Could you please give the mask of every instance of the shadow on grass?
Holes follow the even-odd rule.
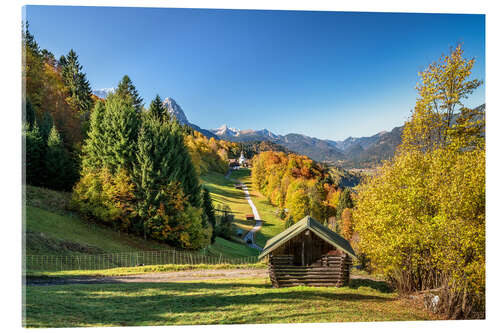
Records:
[[[227,198],[241,199],[245,199],[245,196],[243,191],[237,191],[239,192],[234,191],[230,191],[219,187],[211,186],[207,183],[206,187],[212,195],[213,194],[217,194],[223,196]]]
[[[383,293],[390,293],[394,292],[394,289],[389,286],[385,281],[379,281],[368,279],[357,278],[355,279],[351,279],[349,283],[349,288],[354,289],[358,289],[361,287],[368,287]]]
[[[273,310],[285,306],[300,307],[303,301],[324,303],[325,302],[342,302],[344,306],[357,308],[359,302],[387,302],[393,299],[374,295],[367,295],[308,287],[273,289],[269,284],[196,282],[192,283],[141,283],[68,286],[39,289],[32,288],[27,291],[27,317],[38,326],[52,327],[86,325],[147,325],[152,323],[161,324],[192,324],[191,320],[212,313],[211,323],[251,323],[256,321],[277,320]],[[241,316],[240,310],[256,305],[259,307],[254,316]],[[318,315],[317,311],[308,307],[300,311],[301,316]],[[79,314],[77,318],[70,319],[75,313]]]

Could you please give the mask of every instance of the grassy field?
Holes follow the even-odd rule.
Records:
[[[234,224],[236,228],[242,229],[243,232],[250,230],[254,224],[253,222],[246,222],[245,215],[253,213],[245,198],[243,191],[235,188],[235,183],[225,178],[225,176],[219,173],[211,172],[202,176],[201,179],[203,184],[209,191],[213,201],[214,207],[216,208],[220,205],[225,204],[229,206],[234,216]]]
[[[137,266],[139,267],[124,267],[99,270],[81,270],[59,271],[45,271],[27,272],[27,276],[32,277],[66,277],[89,276],[95,277],[116,276],[122,276],[143,274],[169,272],[203,270],[215,270],[238,269],[262,269],[267,267],[267,264],[263,262],[259,262],[254,264],[218,264],[178,265],[169,264],[165,265]]]
[[[26,254],[63,255],[111,253],[156,250],[168,248],[166,245],[154,242],[130,235],[119,233],[111,229],[95,224],[90,224],[82,220],[75,214],[70,214],[62,215],[40,208],[31,206],[27,206],[26,213]]]
[[[255,249],[249,247],[244,244],[234,242],[218,237],[217,237],[215,242],[207,247],[207,253],[217,255],[221,254],[228,257],[244,257],[257,256],[259,253],[259,251]]]
[[[231,175],[231,178],[236,179],[248,186],[249,192],[262,220],[262,228],[256,235],[256,244],[263,247],[268,239],[284,230],[285,221],[281,220],[276,214],[277,208],[271,205],[265,197],[257,191],[253,189],[251,181],[251,173],[249,169],[242,169],[234,171]],[[249,227],[253,226],[253,222],[251,222]],[[247,224],[245,220],[243,223]]]
[[[26,255],[71,255],[151,251],[170,249],[168,245],[150,240],[145,240],[141,237],[123,233],[118,233],[110,228],[93,223],[89,223],[83,220],[75,213],[68,210],[70,194],[30,186],[26,186]],[[257,251],[237,242],[233,242],[217,237],[214,243],[204,250],[204,253],[229,257],[246,257],[259,255]]]
[[[75,285],[28,286],[26,292],[26,317],[23,325],[30,327],[116,326],[133,326],[218,324],[337,322],[344,321],[400,321],[437,319],[417,307],[408,300],[399,298],[382,283],[368,280],[353,280],[350,287],[335,288],[298,287],[273,289],[267,279],[249,279],[227,280],[216,280],[191,282]]]

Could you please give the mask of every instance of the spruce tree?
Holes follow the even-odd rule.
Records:
[[[196,170],[193,164],[188,150],[184,143],[184,137],[182,127],[176,120],[172,120],[169,124],[170,124],[173,137],[173,144],[172,146],[175,151],[175,160],[176,170],[174,170],[173,176],[182,184],[184,192],[189,198],[190,204],[195,207],[201,207],[201,200],[200,196],[201,192],[201,188]]]
[[[35,116],[36,114],[34,106],[32,104],[30,99],[28,98],[26,98],[23,110],[24,110],[23,115],[23,123],[26,122],[29,126],[33,126],[33,125],[35,121]]]
[[[137,138],[141,120],[129,98],[125,98],[118,94],[111,94],[106,98],[105,109],[102,125],[103,141],[101,159],[104,167],[107,167],[113,174],[121,168],[131,171],[136,157]]]
[[[22,41],[24,46],[33,52],[33,53],[38,54],[40,53],[39,47],[34,37],[31,33],[29,29],[29,22],[26,21],[26,22],[23,27]]]
[[[216,223],[215,212],[212,201],[209,191],[205,188],[203,189],[202,200],[202,205],[205,217],[207,223],[211,223],[210,224],[212,227],[213,232],[212,233],[211,243],[213,243],[216,235],[215,232]]]
[[[75,110],[87,121],[93,104],[91,87],[86,77],[86,74],[82,72],[82,67],[79,62],[78,57],[72,48],[66,56],[62,56],[59,61],[59,66],[61,70],[61,74],[63,81],[69,92],[69,103],[72,107]]]
[[[54,125],[51,129],[47,142],[47,150],[44,161],[45,163],[45,186],[55,190],[66,190],[71,188],[71,182],[70,178],[71,170],[70,171],[71,165],[68,154],[64,147],[64,145],[58,132]]]
[[[346,188],[341,192],[340,196],[339,201],[337,208],[337,220],[340,220],[342,216],[342,213],[345,208],[353,208],[353,201],[352,201],[350,188]]]
[[[137,112],[141,111],[143,106],[142,101],[143,101],[128,75],[125,75],[119,83],[115,93],[123,98],[130,98],[132,104]]]
[[[52,117],[49,113],[45,112],[40,116],[38,120],[39,128],[40,133],[44,142],[47,142],[51,130],[54,124],[53,118]]]
[[[90,118],[90,128],[88,132],[88,137],[83,148],[83,152],[82,165],[83,169],[97,170],[103,166],[103,160],[106,149],[106,135],[104,127],[104,115],[106,111],[105,106],[105,102],[99,100],[95,105]]]
[[[164,120],[168,121],[168,114],[159,95],[156,95],[156,96],[150,104],[149,111],[152,116],[160,120]]]
[[[23,138],[25,141],[25,151],[23,165],[25,168],[25,178],[26,184],[41,186],[43,183],[45,170],[43,161],[45,156],[46,146],[37,123],[36,120],[32,126],[25,124],[23,130]]]

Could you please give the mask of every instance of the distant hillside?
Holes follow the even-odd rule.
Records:
[[[269,146],[265,150],[286,151],[304,155],[319,162],[326,162],[330,165],[336,165],[343,168],[371,168],[394,155],[397,147],[401,142],[403,126],[398,126],[389,131],[382,131],[371,136],[355,138],[351,137],[340,141],[318,139],[301,134],[293,133],[283,135],[275,134],[267,129],[257,130],[249,129],[241,130],[224,125],[216,129],[208,130],[203,129],[189,122],[182,109],[172,98],[167,98],[164,103],[170,113],[178,119],[181,123],[186,124],[209,138],[212,137],[238,143],[250,143],[242,147],[246,155],[251,153],[250,147],[257,151],[256,142],[269,142]],[[486,107],[483,103],[478,109]]]
[[[281,152],[290,153],[291,151],[284,147],[276,143],[269,141],[251,141],[247,142],[242,142],[238,143],[239,151],[243,151],[244,155],[247,159],[251,159],[254,156],[262,152],[267,151],[274,151]]]
[[[346,158],[342,160],[330,160],[335,164],[347,168],[370,168],[378,164],[382,161],[388,159],[393,156],[397,147],[401,142],[401,138],[403,126],[395,127],[391,132],[380,132],[371,137],[353,138],[349,138],[337,144],[342,147]]]
[[[340,149],[326,141],[300,134],[293,133],[285,135],[277,135],[266,129],[260,130],[250,130],[252,129],[242,130],[234,129],[225,125],[217,129],[211,131],[222,139],[235,142],[242,142],[265,141],[272,142],[298,154],[305,155],[317,161],[343,159],[344,155]]]

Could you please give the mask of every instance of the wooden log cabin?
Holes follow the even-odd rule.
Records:
[[[314,286],[333,286],[340,287],[349,284],[350,269],[352,265],[352,259],[356,258],[354,251],[348,241],[309,216],[306,217],[274,237],[268,240],[259,258],[269,257],[268,266],[271,282],[274,287],[285,287],[301,285]]]

